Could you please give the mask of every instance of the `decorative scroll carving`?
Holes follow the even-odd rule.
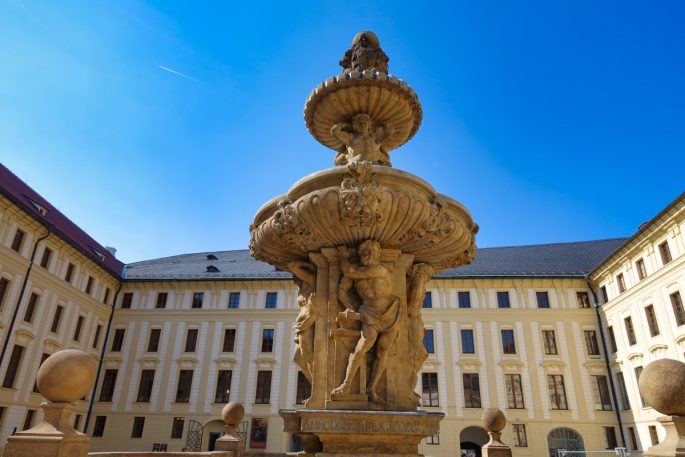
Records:
[[[386,369],[390,352],[398,337],[406,306],[400,298],[392,294],[393,276],[391,269],[381,263],[381,245],[373,240],[365,240],[359,246],[360,264],[352,264],[349,260],[350,254],[348,248],[344,246],[338,248],[343,276],[338,286],[338,295],[347,309],[342,314],[341,318],[361,321],[361,335],[353,352],[349,358],[343,383],[331,392],[331,400],[344,400],[352,386],[352,380],[366,359],[366,354],[375,346],[374,352],[375,356],[367,389],[369,401],[379,404],[386,402],[375,391],[381,378]],[[354,311],[349,294],[353,287],[361,300],[358,313]]]
[[[312,233],[300,220],[299,213],[297,209],[289,199],[284,199],[279,202],[280,209],[275,212],[273,218],[273,225],[276,230],[281,236],[282,240],[287,244],[292,245],[306,251],[312,245],[314,241]]]
[[[298,296],[299,314],[293,327],[295,334],[295,348],[294,359],[309,382],[313,384],[313,368],[315,323],[319,313],[320,303],[316,294],[316,267],[311,263],[299,261],[288,262],[288,267],[292,274],[294,281],[299,288]]]
[[[432,203],[429,212],[429,217],[422,223],[420,227],[415,228],[407,233],[400,239],[400,243],[405,243],[420,240],[421,244],[425,246],[429,246],[439,242],[453,233],[458,223],[454,219],[447,211],[447,205],[441,198],[435,198]]]
[[[377,71],[388,74],[388,64],[389,58],[381,48],[379,40],[375,33],[368,31],[357,33],[352,42],[352,47],[346,51],[339,63],[342,68],[346,71],[359,71],[370,70]]]
[[[427,283],[433,275],[433,269],[428,265],[424,263],[417,263],[410,268],[407,274],[407,302],[409,357],[412,363],[409,381],[409,389],[413,392],[418,380],[418,373],[428,355],[423,343],[424,324],[421,311],[422,304],[425,296]],[[421,397],[414,392],[414,398],[417,406],[419,406]]]
[[[347,167],[347,171],[340,186],[339,199],[341,218],[345,225],[365,228],[378,224],[383,218],[383,213],[381,209],[381,190],[371,162],[365,161],[363,162],[352,162]]]
[[[338,150],[334,161],[335,165],[345,165],[349,163],[363,161],[370,161],[377,165],[391,166],[387,149],[382,146],[383,141],[391,136],[393,132],[392,124],[374,125],[373,119],[367,114],[361,113],[355,115],[352,119],[352,123],[336,123],[331,128],[331,134],[339,140],[344,146]]]

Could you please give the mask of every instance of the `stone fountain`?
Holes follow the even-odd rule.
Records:
[[[374,32],[360,32],[340,62],[343,72],[320,83],[307,98],[304,115],[307,128],[316,140],[335,151],[334,167],[316,172],[295,183],[286,194],[274,198],[259,209],[251,228],[250,254],[292,274],[298,287],[300,312],[294,327],[296,339],[295,360],[313,388],[303,410],[281,410],[285,430],[301,438],[307,452],[323,456],[418,455],[418,444],[423,438],[437,434],[443,414],[420,411],[421,397],[417,392],[418,374],[427,355],[422,343],[424,327],[421,312],[427,281],[439,270],[470,263],[476,254],[475,238],[478,228],[466,208],[453,199],[440,194],[418,176],[391,167],[390,152],[407,142],[419,129],[423,112],[415,92],[403,81],[388,74],[388,60]]]

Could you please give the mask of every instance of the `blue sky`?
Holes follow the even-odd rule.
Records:
[[[301,118],[304,100],[317,83],[340,71],[337,63],[358,30],[375,30],[390,60],[390,72],[408,82],[418,93],[424,109],[423,125],[412,141],[392,153],[393,165],[424,178],[439,191],[464,203],[481,227],[477,243],[482,247],[570,241],[628,236],[685,189],[685,58],[685,2],[583,1],[315,2],[63,1],[0,0],[0,160],[100,242],[119,248],[118,258],[128,262],[190,252],[246,248],[249,237],[248,228],[258,207],[307,174],[331,166],[334,153],[317,143],[308,133]]]

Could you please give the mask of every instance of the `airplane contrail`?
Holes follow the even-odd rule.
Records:
[[[161,69],[181,77],[195,82],[199,82],[198,80],[189,76],[179,72],[167,67],[161,65],[157,66]]]

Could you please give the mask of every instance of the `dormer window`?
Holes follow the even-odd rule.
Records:
[[[100,261],[104,262],[106,258],[105,254],[95,249],[91,248],[92,252],[100,259]]]
[[[31,199],[27,197],[26,196],[27,201],[33,206],[35,210],[41,214],[44,218],[47,214],[48,210],[42,205]]]
[[[216,267],[212,265],[208,265],[206,268],[206,272],[209,273],[216,273],[221,271]]]
[[[213,254],[209,254],[206,256],[206,260],[218,260],[218,258]]]

